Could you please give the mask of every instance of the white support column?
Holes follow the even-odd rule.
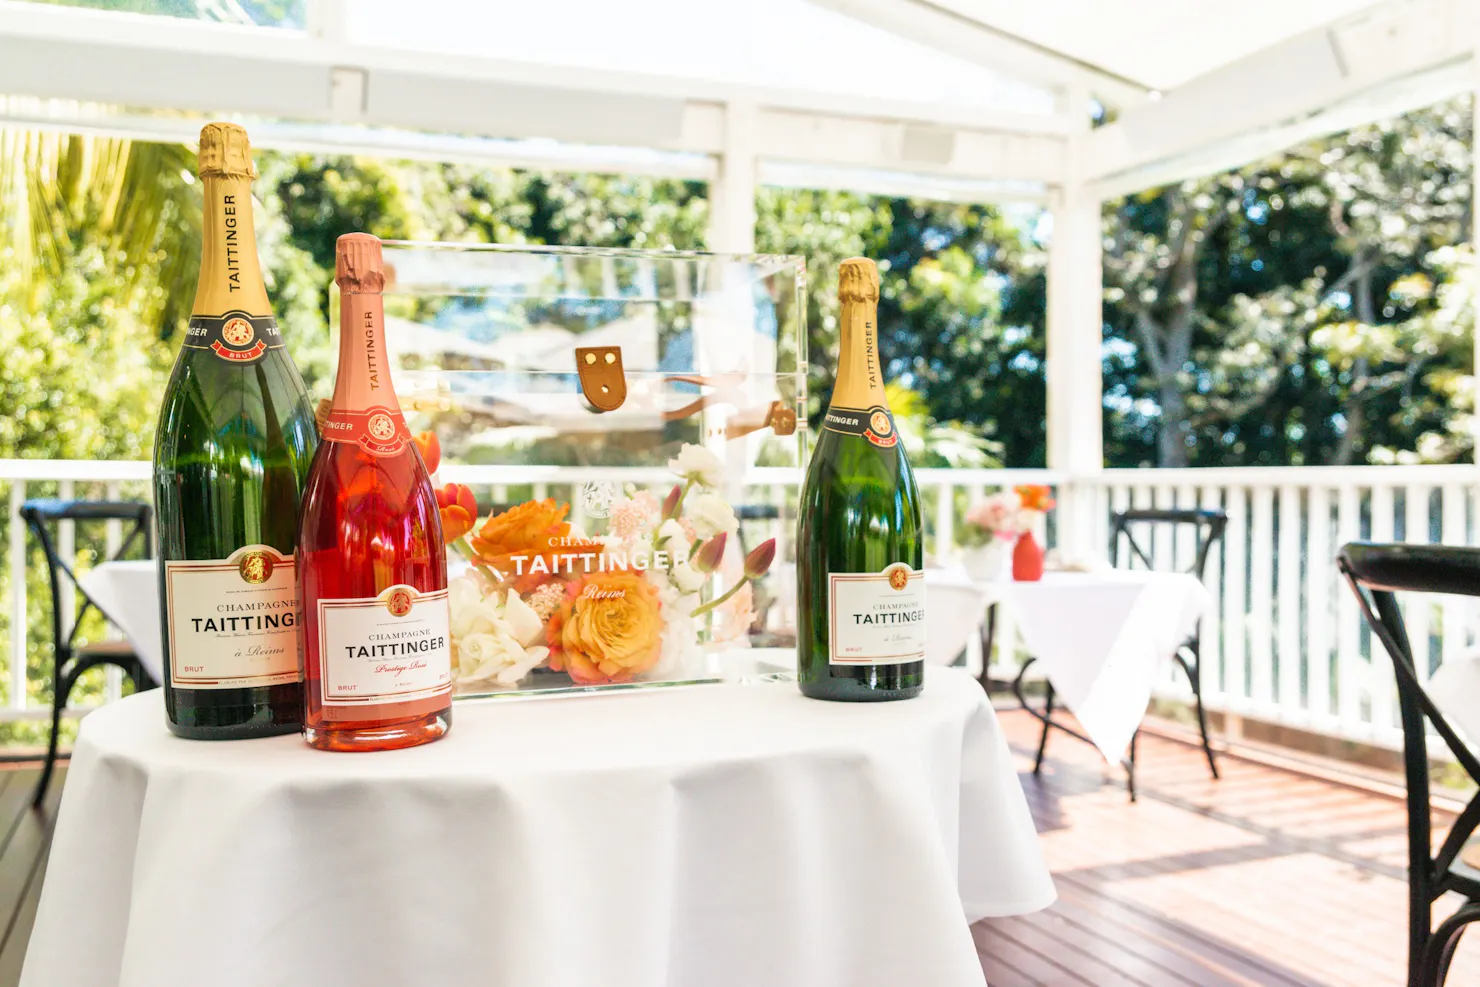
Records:
[[[716,178],[711,185],[709,198],[710,212],[707,247],[714,252],[748,254],[755,253],[756,198],[758,165],[757,156],[757,109],[753,104],[730,102],[725,110],[723,151],[719,158]]]
[[[710,185],[707,248],[713,252],[729,254],[755,254],[756,198],[758,179],[758,109],[753,103],[729,102],[725,108],[723,143],[714,180]],[[724,271],[725,286],[710,303],[711,311],[694,313],[696,332],[702,317],[717,324],[709,333],[707,345],[700,345],[696,353],[700,373],[711,371],[712,350],[740,331],[742,340],[753,330],[754,304],[749,284],[742,280],[731,283],[736,271]],[[726,465],[726,489],[734,504],[745,502],[744,478],[751,457],[759,450],[759,443],[742,443],[732,452],[725,437],[726,420],[706,411],[705,441]]]
[[[1101,202],[1085,181],[1085,150],[1089,133],[1088,100],[1084,92],[1071,92],[1065,96],[1065,106],[1082,117],[1082,126],[1067,141],[1067,181],[1051,195],[1053,226],[1047,269],[1047,463],[1050,469],[1069,471],[1072,477],[1061,493],[1059,537],[1061,549],[1068,555],[1081,556],[1104,550],[1093,544],[1095,494],[1088,482],[1103,470],[1102,409],[1102,243]]]

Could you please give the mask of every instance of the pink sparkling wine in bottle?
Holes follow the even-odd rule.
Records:
[[[376,236],[353,232],[337,240],[336,281],[341,291],[340,356],[332,404],[307,481],[298,530],[298,588],[305,697],[304,737],[312,747],[339,751],[386,750],[434,741],[450,730],[452,681],[446,556],[438,508],[428,472],[405,423],[392,385],[384,332],[382,248]]]

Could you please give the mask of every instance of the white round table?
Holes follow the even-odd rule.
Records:
[[[448,739],[425,747],[376,755],[314,752],[294,736],[227,743],[189,742],[167,733],[159,691],[132,696],[86,717],[72,761],[22,985],[28,987],[271,987],[277,985],[548,987],[901,987],[980,987],[984,980],[967,923],[978,918],[1040,910],[1055,898],[1024,797],[996,720],[976,681],[952,669],[931,669],[923,695],[909,702],[860,705],[809,701],[791,683],[727,685],[571,698],[458,703]]]

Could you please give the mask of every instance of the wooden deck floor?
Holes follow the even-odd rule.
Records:
[[[972,930],[992,987],[1401,987],[1405,960],[1404,812],[1398,801],[1235,758],[1223,759],[1223,781],[1211,781],[1199,751],[1173,741],[1144,737],[1140,748],[1140,802],[1128,804],[1123,786],[1089,746],[1055,734],[1042,777],[1030,773],[1036,725],[1019,711],[1001,713],[1059,891],[1059,903],[1039,915],[980,922]],[[63,774],[40,813],[28,808],[36,768],[0,766],[0,987],[16,986],[42,882]],[[1449,987],[1480,985],[1480,934],[1461,944]]]
[[[66,764],[64,760],[58,765],[44,805],[39,809],[32,809],[30,800],[39,777],[39,767],[32,764],[0,765],[0,987],[14,987],[19,981],[22,963],[35,916],[57,809],[65,780]]]
[[[1213,781],[1197,748],[1144,735],[1138,753],[1139,802],[1129,804],[1118,770],[1113,775],[1092,747],[1055,733],[1041,777],[1030,774],[1038,725],[1019,710],[1001,714],[1061,897],[1054,907],[1038,915],[979,923],[972,929],[991,987],[1243,987],[1401,987],[1405,978],[1406,948],[1405,813],[1400,801],[1232,757],[1221,760],[1222,781]],[[1450,987],[1480,985],[1480,934],[1462,942],[1449,978]]]

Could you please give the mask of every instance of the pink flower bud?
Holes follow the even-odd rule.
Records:
[[[710,573],[716,570],[722,562],[726,546],[727,536],[726,532],[720,532],[704,543],[692,560],[692,567],[702,573]]]
[[[683,490],[681,485],[675,485],[669,493],[663,502],[661,518],[665,520],[673,517],[676,515],[679,503],[682,496]]]
[[[771,538],[758,546],[747,555],[744,561],[744,573],[749,578],[754,579],[758,578],[766,573],[774,560],[776,552],[776,538]]]

